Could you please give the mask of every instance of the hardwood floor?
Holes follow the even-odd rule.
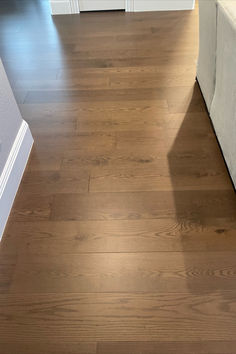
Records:
[[[199,89],[195,81],[198,46],[198,11],[147,13],[101,12],[51,18],[47,0],[1,0],[0,5],[0,53],[23,116],[29,124],[35,139],[35,144],[4,235],[0,245],[0,354],[236,354],[236,198]]]

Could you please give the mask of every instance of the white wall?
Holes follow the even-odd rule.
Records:
[[[33,142],[33,140],[27,123],[22,118],[7,78],[3,65],[0,58],[0,240],[3,233],[18,187],[27,162],[28,158]]]
[[[22,118],[20,113],[16,104],[12,104],[13,94],[6,75],[1,60],[0,63],[0,175],[2,172],[8,157],[14,141],[18,132],[22,122]]]

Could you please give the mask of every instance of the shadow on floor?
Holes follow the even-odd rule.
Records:
[[[178,132],[168,154],[169,169],[172,183],[177,222],[181,231],[182,243],[185,267],[185,274],[187,286],[192,293],[199,294],[232,289],[232,277],[235,271],[235,263],[231,255],[223,252],[230,249],[230,244],[235,246],[236,234],[235,230],[236,222],[236,197],[230,179],[206,110],[200,109],[200,112],[196,112],[196,101],[199,96],[200,91],[196,82],[185,117],[174,124]]]

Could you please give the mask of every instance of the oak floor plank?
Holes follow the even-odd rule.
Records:
[[[16,222],[9,223],[0,245],[1,254],[46,254],[51,255],[108,252],[152,252],[157,251],[168,252],[172,251],[177,252],[184,252],[199,251],[203,252],[224,251],[236,251],[236,223],[228,218],[223,219],[219,218],[207,221],[209,223],[198,223],[191,221],[182,221],[174,219],[129,220],[95,221],[49,221],[27,222],[26,223]]]
[[[55,156],[54,154],[50,153],[43,154],[38,152],[36,148],[33,146],[30,158],[29,160],[30,162],[27,167],[28,167],[28,170],[33,171],[58,171],[61,169],[62,161],[62,157],[60,156]]]
[[[168,151],[169,155],[167,156],[166,151],[160,142],[156,142],[160,148],[155,149],[150,144],[145,150],[141,146],[137,144],[133,147],[131,146],[128,151],[122,146],[118,149],[114,149],[113,153],[111,154],[107,152],[102,153],[95,149],[86,153],[78,151],[73,151],[69,150],[65,152],[61,159],[61,170],[77,170],[79,165],[81,168],[100,167],[107,167],[112,168],[113,166],[115,170],[119,168],[124,169],[126,165],[130,168],[147,168],[156,168],[157,165],[169,164],[170,171],[173,171],[173,176],[178,165],[184,164],[192,166],[195,162],[198,164],[207,164],[211,165],[212,158],[222,162],[222,157],[216,145],[211,147],[213,151],[207,149],[206,145],[198,148],[197,145],[188,147],[182,146],[178,146],[176,150],[175,149]],[[42,160],[47,160],[47,156],[42,155]],[[225,172],[225,167],[223,169]]]
[[[29,339],[37,346],[37,342],[46,343],[70,343],[74,341],[90,342],[92,337],[94,341],[138,341],[145,341],[184,342],[187,337],[188,342],[207,341],[235,341],[235,304],[236,292],[226,292],[222,291],[209,294],[174,293],[150,294],[110,294],[106,293],[96,294],[21,294],[0,295],[0,304],[2,316],[0,338],[2,342],[28,343]]]
[[[66,79],[61,80],[57,78],[53,80],[45,79],[45,80],[23,79],[15,81],[12,87],[17,90],[26,90],[24,91],[33,90],[56,90],[65,89],[74,90],[72,89],[79,90],[83,90],[104,89],[109,89],[110,85],[109,79],[105,75],[102,77],[97,77],[93,75],[93,77],[77,77],[73,79],[65,80]],[[187,83],[191,82],[190,79],[186,80]],[[176,80],[175,83],[179,83]]]
[[[0,294],[4,294],[9,292],[9,289],[11,285],[13,276],[15,271],[15,269],[17,262],[17,254],[3,254],[5,253],[1,254],[0,263]]]
[[[176,252],[142,252],[138,253],[119,253],[61,254],[59,258],[55,255],[39,254],[20,254],[10,289],[10,293],[55,293],[66,292],[70,293],[79,292],[93,293],[106,292],[155,292],[159,294],[163,292],[186,292],[202,294],[207,293],[212,293],[218,290],[236,290],[236,284],[236,261],[235,252],[209,252],[205,253],[197,252],[176,253]]]
[[[15,201],[13,208],[11,212],[11,217],[15,220],[21,221],[32,220],[36,221],[37,220],[47,220],[50,218],[51,210],[51,205],[53,198],[52,194],[46,195],[36,194],[29,197],[29,195],[23,193],[23,186],[19,192]]]
[[[160,110],[148,103],[144,108],[133,110],[134,111],[123,109],[114,109],[113,113],[106,109],[102,110],[98,109],[97,110],[87,109],[87,113],[78,112],[77,127],[77,132],[104,131],[116,132],[118,137],[120,132],[127,131],[130,135],[132,132],[141,131],[150,133],[152,132],[156,132],[156,137],[159,131],[159,136],[164,135],[173,137],[177,135],[177,130],[181,127],[181,132],[179,132],[179,137],[188,136],[209,137],[213,135],[213,133],[210,129],[210,125],[209,118],[206,114],[206,112],[192,113],[172,113],[174,114],[167,113],[167,108]],[[199,125],[199,120],[202,123]]]
[[[65,103],[84,102],[93,102],[116,101],[150,100],[158,100],[162,99],[172,101],[181,104],[183,99],[185,104],[185,109],[180,110],[187,113],[189,104],[191,100],[192,85],[188,86],[179,86],[177,90],[176,87],[146,88],[102,90],[40,90],[28,91],[28,92],[24,101],[25,104],[41,104],[65,102]],[[205,106],[201,98],[199,88],[195,94],[196,97],[192,104],[191,109],[192,112],[200,112],[205,110]]]
[[[179,74],[180,75],[175,75],[169,74],[167,78],[165,73],[157,75],[153,74],[149,75],[146,72],[145,75],[134,74],[136,75],[129,74],[129,77],[121,75],[120,73],[118,77],[110,76],[109,79],[109,84],[112,89],[116,89],[139,88],[146,88],[168,87],[191,86],[194,82],[195,78],[193,73],[183,75]]]
[[[58,135],[53,133],[49,136],[35,136],[35,148],[38,154],[52,154],[56,157],[61,156],[68,153],[77,155],[82,156],[88,154],[92,154],[95,152],[101,154],[106,154],[111,153],[114,149],[116,144],[116,140],[114,134],[106,132],[87,132],[82,133],[82,132],[74,136],[60,136],[60,140],[58,140]]]
[[[174,354],[178,353],[185,354],[209,354],[207,353],[216,354],[230,354],[235,353],[236,341],[202,341],[198,341],[188,342],[189,341],[181,342],[141,342],[99,342],[97,354],[127,354],[125,353],[134,354],[158,354],[156,353]]]
[[[111,175],[107,175],[96,177],[92,177],[90,180],[90,192],[133,192],[142,190],[147,191],[173,190],[173,184],[176,191],[193,190],[209,190],[218,188],[221,189],[231,189],[232,187],[230,179],[224,173],[211,175],[206,171],[203,170],[201,176],[192,174],[188,172],[186,175],[183,173],[175,175],[174,182],[171,173],[167,173],[166,175],[162,175],[158,170],[153,175],[133,174],[133,169],[130,171],[126,171],[123,176],[122,173],[115,174],[112,171]]]
[[[9,342],[1,341],[0,354],[22,354],[20,353],[29,354],[40,354],[44,353],[51,354],[97,354],[97,344],[88,342],[76,342],[70,343],[72,342],[65,343],[59,342],[61,343],[55,342],[56,343],[47,342],[41,343],[40,337],[36,342],[29,340],[24,342],[20,342],[14,343],[13,341]]]
[[[179,75],[190,74],[196,72],[196,67],[194,64],[190,65],[186,65],[175,63],[169,64],[164,64],[149,66],[137,66],[124,67],[116,68],[118,67],[110,68],[91,68],[87,69],[75,68],[67,68],[59,70],[58,78],[61,79],[65,78],[66,79],[72,78],[78,75],[83,77],[85,76],[100,75],[98,76],[107,75],[112,75],[113,77],[117,77],[121,74],[138,74],[145,75],[143,74],[152,75],[157,75],[161,73],[170,73],[174,75]],[[113,52],[110,50],[106,51],[102,50],[79,51],[79,57],[90,58],[94,57],[96,58],[111,57],[111,54],[117,58],[127,56],[133,57],[140,56],[146,57],[155,53],[155,57],[157,55],[156,50],[149,48],[145,53],[140,50],[114,50]],[[168,57],[168,51],[161,54],[164,56]]]
[[[70,136],[74,136],[76,133],[76,121],[70,121],[68,120],[67,122],[63,121],[59,122],[58,121],[54,122],[49,120],[46,122],[40,119],[36,121],[37,120],[35,120],[31,122],[26,118],[25,120],[30,124],[32,135],[33,133],[35,140],[37,137],[48,136],[52,136],[52,138],[56,136],[65,136],[69,137]],[[47,124],[47,130],[45,133],[45,124]]]
[[[153,219],[167,218],[177,216],[179,218],[201,220],[207,220],[207,218],[230,217],[234,218],[236,214],[236,202],[235,197],[231,190],[221,191],[207,190],[209,191],[175,191],[174,195],[170,191],[121,193],[91,193],[87,195],[83,194],[58,194],[54,196],[51,207],[50,220],[92,220]],[[22,216],[22,221],[28,220],[27,209],[34,208],[34,201],[25,205],[24,212]],[[21,213],[22,208],[20,205],[15,207],[15,213]]]
[[[90,175],[88,171],[83,170],[81,171],[74,171],[70,172],[60,171],[27,171],[24,177],[21,187],[25,194],[32,195],[37,194],[44,195],[48,195],[58,193],[87,193],[89,186],[89,177]]]

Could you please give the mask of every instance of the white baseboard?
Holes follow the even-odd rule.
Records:
[[[51,9],[52,15],[53,15],[74,14],[79,13],[79,5],[78,0],[50,0]]]
[[[23,121],[18,132],[4,168],[0,177],[0,239],[2,237],[7,220],[11,210],[14,199],[16,194],[24,171],[26,166],[31,149],[33,144],[33,140],[28,124],[24,121]]]
[[[130,0],[131,2],[133,1],[133,11],[137,12],[146,11],[166,11],[185,10],[190,10],[194,9],[195,4],[195,0]]]
[[[194,9],[195,4],[195,0],[125,0],[126,8],[126,12],[153,11],[163,11],[184,10],[190,10]],[[75,14],[80,12],[79,7],[79,0],[50,0],[52,15]]]

